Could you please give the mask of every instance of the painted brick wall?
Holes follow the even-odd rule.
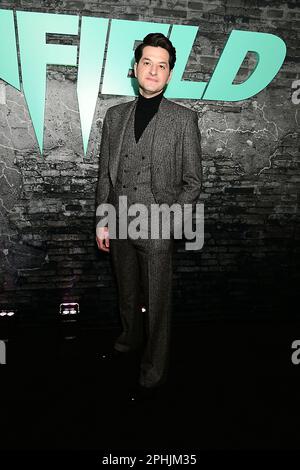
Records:
[[[300,153],[299,112],[300,106],[292,102],[292,82],[300,78],[300,6],[297,1],[244,1],[240,0],[190,1],[33,1],[2,2],[0,8],[87,15],[101,17],[195,25],[200,27],[183,78],[187,80],[208,81],[232,29],[274,33],[287,43],[287,57],[279,73],[265,90],[248,100],[237,102],[182,100],[177,101],[197,111],[202,138],[204,182],[200,199],[205,205],[205,244],[201,252],[185,252],[182,241],[176,243],[174,282],[175,317],[190,320],[202,318],[263,317],[287,318],[297,314],[290,304],[298,289],[299,245],[299,157]],[[64,300],[80,301],[86,319],[117,322],[115,285],[111,275],[109,257],[96,249],[94,230],[95,193],[102,122],[107,109],[114,104],[127,101],[127,97],[99,95],[87,156],[83,156],[76,90],[76,71],[74,67],[48,66],[44,145],[44,157],[40,156],[24,96],[0,79],[0,307],[16,306],[24,320],[32,315],[36,321],[56,315],[59,303]],[[250,52],[244,61],[236,81],[244,81],[255,65],[255,58]],[[48,42],[78,44],[78,38],[59,38],[49,35]]]

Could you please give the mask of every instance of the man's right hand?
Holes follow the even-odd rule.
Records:
[[[96,232],[96,241],[99,249],[106,252],[109,252],[109,232],[108,227],[97,227]]]

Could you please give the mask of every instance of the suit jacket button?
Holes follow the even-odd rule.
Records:
[[[139,172],[138,170],[137,175],[140,175],[140,171]]]
[[[137,187],[134,187],[134,190],[137,190]]]
[[[126,188],[126,185],[123,185],[123,188]]]

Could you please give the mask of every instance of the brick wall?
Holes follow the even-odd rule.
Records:
[[[1,2],[1,8],[86,15],[102,17],[196,25],[200,28],[183,77],[187,80],[208,81],[232,29],[274,33],[287,43],[287,57],[279,73],[267,88],[249,100],[236,102],[177,100],[198,112],[203,148],[204,182],[200,199],[205,205],[205,244],[201,252],[184,251],[182,242],[176,242],[174,284],[175,317],[192,320],[207,318],[293,317],[297,312],[290,306],[298,288],[299,242],[299,157],[300,153],[299,116],[300,106],[292,103],[292,82],[300,77],[300,6],[296,0],[287,2],[258,0],[172,1],[32,1]],[[16,306],[25,320],[32,315],[36,321],[56,315],[59,303],[64,300],[79,300],[86,318],[117,322],[115,286],[108,256],[96,250],[94,231],[95,193],[102,122],[107,109],[117,103],[127,101],[126,97],[99,95],[87,155],[83,155],[76,91],[76,71],[74,67],[48,66],[45,120],[44,155],[40,156],[23,94],[0,80],[0,307]],[[244,61],[237,79],[243,81],[256,64],[250,52]],[[49,36],[49,42],[59,41]]]

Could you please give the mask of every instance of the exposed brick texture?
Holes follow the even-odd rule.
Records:
[[[291,101],[293,80],[300,79],[300,5],[296,0],[287,2],[265,0],[161,1],[29,1],[22,0],[13,2],[1,1],[1,8],[87,15],[91,16],[196,25],[200,27],[183,78],[189,80],[208,81],[232,29],[274,33],[287,43],[287,57],[279,73],[267,88],[252,98],[241,102],[182,100],[177,101],[197,111],[202,138],[204,182],[200,199],[205,205],[205,244],[201,252],[184,251],[183,241],[176,244],[174,281],[175,316],[193,320],[214,317],[273,316],[285,318],[297,313],[288,305],[299,287],[299,206],[300,106]],[[87,156],[83,156],[76,90],[76,71],[74,67],[47,66],[47,93],[45,119],[44,156],[40,157],[29,114],[23,94],[0,80],[0,307],[15,306],[26,320],[33,311],[36,319],[57,314],[59,303],[64,300],[80,301],[86,318],[116,323],[116,293],[108,256],[97,251],[94,232],[95,192],[97,179],[99,147],[103,118],[107,109],[114,104],[127,101],[126,97],[102,95],[100,89]],[[236,80],[244,81],[255,65],[255,56],[249,53],[243,64]]]

